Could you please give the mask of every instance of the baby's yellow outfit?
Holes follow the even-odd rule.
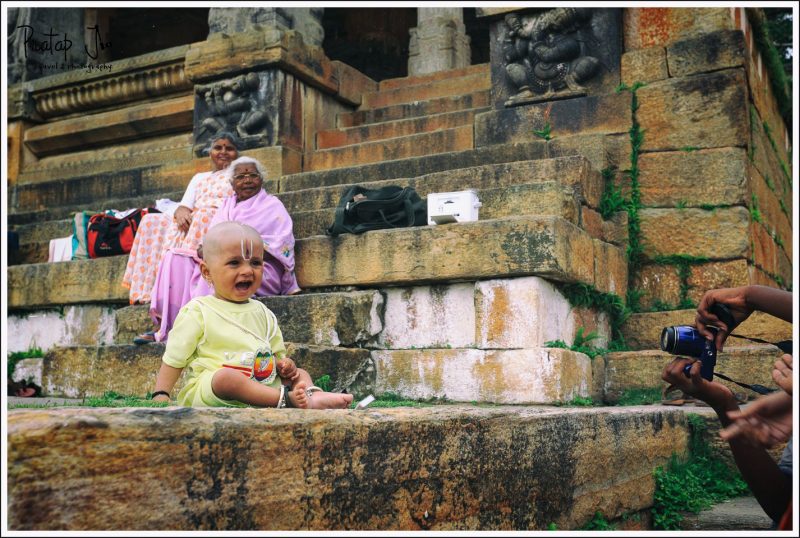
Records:
[[[271,353],[273,358],[271,369],[273,379],[268,379],[263,382],[279,390],[281,383],[275,363],[286,356],[286,349],[276,317],[265,305],[252,299],[245,303],[233,303],[209,295],[192,299],[180,311],[169,334],[166,350],[162,359],[164,363],[175,368],[188,368],[186,383],[177,396],[178,405],[197,407],[208,406],[223,406],[248,407],[245,403],[220,399],[212,392],[211,383],[214,372],[225,366],[244,372],[251,370],[256,354],[265,355]]]

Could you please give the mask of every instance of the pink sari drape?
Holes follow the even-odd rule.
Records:
[[[260,296],[293,294],[299,291],[295,271],[293,224],[290,216],[279,199],[261,190],[258,195],[237,204],[235,195],[228,196],[209,223],[209,229],[219,222],[234,221],[251,226],[257,230],[262,237],[266,250],[262,282],[255,295]],[[156,335],[156,341],[165,341],[180,308],[192,298],[212,294],[213,290],[201,276],[196,250],[173,248],[164,253],[153,289],[150,316],[158,324],[160,319],[160,328]]]
[[[204,177],[198,185],[192,213],[192,222],[188,231],[184,233],[179,229],[172,216],[161,213],[148,214],[143,217],[133,242],[122,284],[130,290],[130,304],[150,302],[153,288],[163,255],[169,248],[196,249],[209,226],[214,215],[227,196],[231,195],[232,188],[224,172],[220,170],[212,173],[203,173]]]

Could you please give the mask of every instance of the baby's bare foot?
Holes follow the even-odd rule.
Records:
[[[306,392],[307,386],[305,382],[299,380],[289,392],[287,396],[292,407],[304,409],[310,408],[308,396]]]
[[[353,395],[349,394],[325,392],[317,390],[313,392],[309,399],[309,407],[315,409],[341,409],[346,408],[353,402]]]

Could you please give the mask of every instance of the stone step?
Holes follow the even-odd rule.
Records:
[[[316,134],[316,148],[319,150],[390,139],[400,137],[472,124],[475,114],[488,110],[488,108],[478,108],[460,111],[443,113],[416,118],[405,119],[341,129],[322,130]]]
[[[554,181],[548,181],[540,183],[511,185],[504,187],[476,190],[481,203],[480,216],[483,220],[521,215],[559,216],[580,227],[582,214],[581,200],[580,187],[573,187]],[[319,235],[325,235],[327,228],[334,222],[336,208],[330,207],[324,209],[296,212],[292,213],[294,236],[299,239]],[[9,265],[48,262],[49,240],[32,242],[20,240],[20,253],[13,260],[9,260]],[[59,232],[59,237],[71,234],[72,221],[56,221],[64,226]],[[434,190],[438,192],[446,192],[461,188],[469,188],[467,184],[455,185]],[[341,188],[333,188],[339,196]],[[427,196],[426,187],[420,195]],[[614,226],[611,221],[608,226]]]
[[[661,332],[664,327],[678,325],[694,325],[696,309],[631,314],[622,327],[622,331],[626,344],[633,350],[658,349],[659,345]],[[761,312],[757,311],[737,327],[727,341],[727,345],[734,346],[749,345],[749,341],[742,338],[738,338],[737,335],[764,340],[773,343],[792,339],[793,328],[792,324]]]
[[[14,409],[7,412],[8,527],[13,530],[154,530],[167,528],[185,531],[221,529],[272,530],[509,530],[577,529],[587,524],[598,510],[611,520],[652,506],[655,468],[666,464],[673,453],[686,454],[690,435],[689,423],[681,410],[649,407],[615,408],[487,407],[448,405],[420,408],[315,411],[260,409],[119,408]],[[300,469],[301,480],[283,473],[265,479],[262,462],[280,459],[287,468]],[[265,504],[282,510],[264,510]],[[259,496],[241,494],[258,490]]]
[[[341,185],[391,179],[416,177],[431,173],[483,165],[581,155],[587,158],[595,169],[602,170],[608,166],[609,154],[616,151],[616,142],[603,135],[583,136],[579,135],[553,139],[548,142],[541,140],[533,140],[517,143],[494,145],[456,152],[398,159],[390,161],[355,165],[343,168],[305,172],[283,176],[280,181],[280,192],[295,191],[335,185]]]
[[[558,215],[582,227],[587,208],[580,209],[580,203],[584,203],[590,209],[599,207],[603,181],[601,176],[583,156],[571,156],[558,158],[483,165],[431,173],[415,178],[370,182],[361,184],[373,188],[397,184],[413,187],[423,198],[432,192],[449,192],[467,189],[476,189],[482,204],[480,218],[489,219],[522,214]],[[333,221],[333,211],[345,189],[351,185],[343,185],[277,193],[278,197],[291,212],[294,222],[294,233],[297,238],[323,234]],[[49,240],[72,234],[73,220],[43,221],[14,227],[20,238],[20,254],[10,264],[47,262]],[[626,230],[613,220],[599,223],[607,231],[593,234],[610,242]],[[179,199],[182,193],[174,191],[169,197]]]
[[[608,353],[605,357],[604,402],[615,404],[626,391],[646,389],[662,389],[667,385],[661,378],[663,368],[676,357],[663,351],[647,350]],[[775,361],[783,355],[779,348],[769,345],[750,345],[737,347],[726,347],[724,352],[718,354],[715,370],[737,381],[749,384],[760,384],[774,389],[776,386],[771,376]],[[757,394],[715,376],[715,381],[727,386],[736,394],[740,394],[751,398]]]
[[[48,224],[54,221],[66,221],[73,218],[77,211],[90,211],[94,213],[102,211],[97,208],[98,201],[90,201],[81,203],[61,206],[55,206],[50,208],[9,214],[9,225],[22,234],[28,235],[30,226],[44,225],[45,227],[58,226],[58,224]],[[104,206],[102,210],[113,209],[123,210],[133,208],[153,207],[157,198],[168,198],[178,201],[182,198],[184,190],[176,191],[156,192],[129,197],[122,197],[102,200],[98,204]],[[62,237],[71,234],[71,220],[66,228],[62,230]],[[34,229],[31,234],[36,237],[39,232]],[[38,238],[33,241],[44,240],[43,236]]]
[[[588,356],[565,349],[549,348],[490,350],[464,348],[450,349],[386,350],[371,353],[376,373],[374,394],[378,396],[389,393],[411,400],[438,398],[461,402],[483,402],[499,404],[551,404],[568,402],[577,397],[594,397],[600,402],[602,383],[602,370],[595,381],[593,374],[593,363]]]
[[[487,107],[490,101],[490,90],[480,90],[453,96],[447,96],[438,98],[371,109],[343,113],[337,114],[337,127],[344,128],[407,119],[462,110]]]
[[[478,190],[477,195],[482,204],[479,215],[482,220],[495,219],[520,215],[559,216],[580,227],[581,209],[579,195],[569,187],[554,181],[540,183],[516,185],[492,189]],[[300,212],[293,215],[294,233],[296,238],[310,237],[325,234],[328,227],[335,221],[335,207],[320,210]]]
[[[376,92],[367,92],[362,95],[360,110],[371,109],[443,97],[457,95],[478,90],[488,90],[492,84],[489,69],[485,69],[478,72],[459,77],[436,80],[417,85],[399,87],[387,90],[380,90]]]
[[[681,530],[698,531],[767,531],[772,530],[772,520],[761,507],[755,497],[747,496],[727,500],[716,504],[709,509],[696,513],[681,513],[683,520],[679,523]]]
[[[466,150],[473,148],[473,129],[472,124],[449,129],[395,138],[384,141],[368,142],[345,147],[314,151],[308,158],[305,168],[311,171],[341,168],[363,164],[393,160]]]
[[[511,218],[444,225],[373,231],[362,235],[345,234],[334,239],[317,236],[299,240],[296,244],[297,275],[301,288],[353,285],[365,286],[386,285],[404,285],[426,282],[446,282],[534,275],[565,282],[580,282],[595,286],[600,291],[621,293],[627,283],[627,264],[621,249],[593,238],[586,232],[561,218],[521,216]]]
[[[450,80],[463,77],[488,73],[490,68],[488,63],[472,65],[465,67],[417,75],[384,80],[379,83],[378,91],[386,91],[406,87],[425,85],[443,80]]]
[[[585,231],[560,217],[517,216],[510,218],[434,226],[378,230],[359,235],[346,234],[338,237],[315,236],[297,240],[295,249],[298,282],[303,289],[344,286],[410,285],[427,282],[445,282],[534,275],[565,282],[580,282],[595,286],[599,291],[619,293],[626,288],[627,264],[622,249],[593,238]],[[8,308],[13,309],[31,309],[82,303],[127,303],[128,291],[121,284],[128,256],[15,266],[8,267]],[[48,286],[28,286],[27,282],[48,282]]]
[[[314,187],[284,192],[277,195],[285,205],[295,211],[317,210],[327,208],[335,208],[344,192],[356,184],[371,188],[378,188],[390,185],[412,186],[422,198],[436,192],[451,192],[475,188],[479,192],[486,190],[508,188],[539,183],[555,183],[571,187],[583,202],[595,209],[599,204],[603,186],[602,176],[587,159],[578,155],[550,159],[522,160],[473,165],[422,174],[416,177],[410,176],[391,179],[353,181],[354,177],[348,183]],[[490,209],[484,201],[484,196],[479,196],[483,204],[478,215],[483,218]],[[528,210],[527,214],[536,213]]]
[[[152,390],[165,348],[165,343],[152,343],[143,346],[123,345],[54,347],[44,357],[40,359],[27,359],[28,363],[39,361],[41,385],[44,395],[57,397],[78,398],[89,396],[100,396],[107,391],[113,391],[119,394],[144,397],[146,393]],[[330,375],[332,391],[353,388],[359,375],[374,376],[370,362],[370,352],[366,349],[329,346],[319,346],[286,342],[288,355],[292,357],[298,365],[308,371],[314,381],[324,375]],[[173,393],[173,398],[183,385],[185,377],[181,376]]]
[[[258,299],[276,314],[285,340],[323,346],[349,346],[360,345],[368,341],[383,330],[382,313],[384,306],[384,296],[376,290],[361,291],[326,293],[302,293],[297,295],[264,297]],[[133,305],[119,309],[115,312],[116,322],[115,342],[119,344],[129,344],[136,335],[152,329],[152,322],[148,313],[149,305]]]

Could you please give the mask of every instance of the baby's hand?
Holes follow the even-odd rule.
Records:
[[[277,368],[279,376],[284,380],[288,380],[293,382],[299,374],[298,370],[293,360],[287,357],[287,358],[282,359],[277,362]]]

